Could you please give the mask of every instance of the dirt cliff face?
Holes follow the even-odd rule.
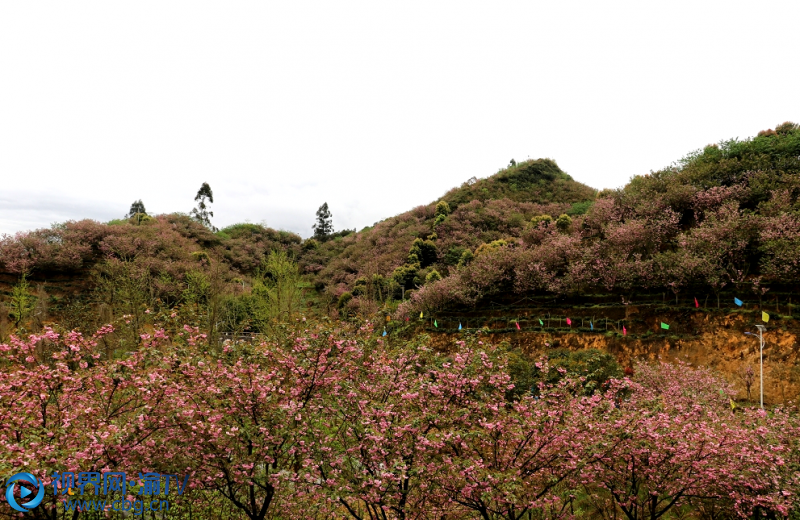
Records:
[[[744,331],[757,333],[756,323],[761,324],[759,311],[724,314],[715,312],[704,312],[699,309],[681,317],[680,322],[665,315],[632,307],[625,312],[627,322],[625,336],[617,325],[626,323],[625,318],[611,321],[607,331],[601,319],[594,319],[595,331],[588,330],[587,318],[574,317],[570,328],[539,326],[528,324],[517,331],[515,323],[498,333],[489,326],[479,332],[495,344],[506,342],[532,356],[544,354],[549,348],[564,348],[575,350],[593,348],[612,353],[622,366],[629,366],[638,361],[673,361],[679,359],[693,365],[710,367],[718,371],[739,390],[737,400],[747,400],[744,372],[749,365],[754,372],[751,388],[750,401],[757,402],[759,398],[759,340],[757,336],[745,335]],[[766,404],[797,402],[800,397],[800,329],[798,321],[786,316],[776,316],[765,324],[763,359],[764,381],[764,398]],[[441,332],[427,327],[436,348],[450,349],[461,333]],[[670,330],[661,329],[661,321],[671,321]]]

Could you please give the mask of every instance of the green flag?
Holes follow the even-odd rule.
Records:
[[[541,326],[543,326],[543,321],[540,319],[538,320]]]
[[[669,329],[670,326],[667,324],[663,322],[661,322],[661,328],[664,329]]]
[[[436,320],[434,322],[434,326],[438,328],[438,324]]]

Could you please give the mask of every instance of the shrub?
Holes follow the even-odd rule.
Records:
[[[435,213],[436,217],[442,216],[446,217],[452,212],[449,205],[446,201],[442,200],[437,203]]]
[[[467,265],[473,260],[474,256],[471,250],[466,249],[468,250],[463,251],[463,252],[459,261],[458,264],[459,268]]]
[[[461,246],[455,246],[451,247],[445,255],[443,260],[446,265],[458,265],[461,258],[466,249]]]
[[[542,223],[547,224],[553,221],[553,219],[550,215],[545,214],[541,215],[535,216],[531,219],[531,227],[537,227]]]
[[[561,214],[556,221],[556,225],[559,231],[567,233],[570,229],[572,224],[572,220],[570,216],[566,214]]]
[[[487,243],[481,244],[476,250],[474,254],[475,257],[478,257],[482,255],[496,250],[506,246],[508,244],[504,239],[500,239]]]
[[[439,272],[434,269],[428,273],[425,279],[425,284],[429,284],[438,281],[442,279],[442,277]]]
[[[411,264],[405,264],[396,268],[392,275],[392,279],[398,283],[402,287],[408,289],[413,287],[414,279],[420,267],[420,263],[415,263]]]
[[[411,263],[420,262],[421,267],[425,267],[435,262],[437,258],[437,251],[435,243],[430,240],[424,240],[417,238],[413,242],[409,252],[408,262]]]
[[[353,299],[353,294],[349,292],[344,292],[339,298],[337,305],[338,308],[341,309],[345,308],[349,302]]]
[[[207,264],[209,261],[209,256],[207,252],[205,251],[196,251],[191,253],[192,258],[197,261],[201,262],[205,261]]]

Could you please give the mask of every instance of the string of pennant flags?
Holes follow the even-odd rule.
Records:
[[[522,330],[519,318],[511,320],[505,320],[502,318],[495,318],[496,321],[513,321],[516,330]],[[761,320],[765,323],[770,322],[770,315],[765,311],[761,311]],[[670,325],[662,320],[659,325],[662,330],[670,330]],[[743,306],[744,302],[738,298],[734,296],[734,304],[739,307]],[[565,322],[568,327],[572,328],[573,322],[570,317],[565,317]],[[589,320],[589,327],[591,331],[595,331],[594,320],[593,318]],[[624,323],[621,327],[623,336],[627,336],[628,330]],[[538,321],[540,327],[544,327],[545,323],[541,317],[534,318]],[[438,320],[434,318],[433,323],[434,328],[439,328]],[[696,309],[700,307],[698,300],[694,296],[694,301]],[[424,311],[420,311],[419,320],[424,320]],[[458,328],[459,331],[463,329],[462,321],[459,321]],[[605,317],[605,327],[608,331],[608,319]],[[387,323],[391,322],[391,316],[387,315],[386,318]],[[386,337],[387,331],[385,326],[382,335]],[[406,317],[404,321],[408,322],[410,318]],[[548,314],[548,322],[552,319]],[[583,318],[580,323],[583,327]],[[618,325],[623,321],[618,320]]]

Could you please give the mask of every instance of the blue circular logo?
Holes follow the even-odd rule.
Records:
[[[32,474],[25,472],[14,474],[7,482],[7,487],[5,495],[7,501],[10,506],[16,510],[24,513],[34,508],[40,504],[44,497],[45,489]],[[35,497],[19,506],[14,495],[17,485],[17,481],[38,490]],[[20,485],[20,498],[24,499],[35,492]]]

